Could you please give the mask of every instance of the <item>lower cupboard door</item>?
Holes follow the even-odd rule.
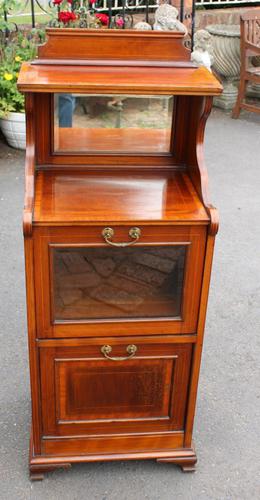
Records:
[[[124,340],[106,339],[107,344],[101,339],[92,344],[84,344],[85,340],[76,346],[40,347],[41,399],[43,436],[82,436],[153,432],[182,431],[184,427],[186,403],[190,371],[192,344],[156,343],[144,343],[140,338]]]

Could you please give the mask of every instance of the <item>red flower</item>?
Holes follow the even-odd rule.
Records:
[[[118,18],[116,21],[116,25],[118,28],[122,28],[124,26],[124,22],[123,18]]]
[[[77,18],[76,14],[73,12],[65,11],[61,11],[60,13],[59,11],[58,17],[59,21],[63,22],[65,24],[69,23],[71,21],[75,21]]]
[[[63,1],[64,0],[52,0],[54,5],[60,5]],[[72,4],[72,1],[74,0],[67,0],[68,2],[68,3]]]
[[[95,4],[97,0],[89,0],[89,4],[91,5]]]
[[[95,15],[97,19],[101,22],[102,25],[108,26],[109,22],[109,16],[105,14],[100,13],[96,13]]]

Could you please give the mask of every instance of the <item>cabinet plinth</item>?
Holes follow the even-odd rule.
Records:
[[[77,462],[130,459],[154,459],[161,463],[178,464],[184,472],[194,470],[197,458],[192,441],[192,433],[214,242],[218,226],[217,210],[209,203],[207,178],[202,149],[205,124],[211,108],[213,96],[221,92],[220,85],[211,73],[189,62],[189,53],[183,46],[182,34],[101,31],[100,37],[106,37],[109,57],[104,61],[100,43],[91,46],[98,33],[91,30],[49,30],[47,44],[39,50],[39,59],[23,66],[18,84],[26,95],[27,137],[24,227],[29,347],[32,406],[32,426],[30,450],[30,473],[33,480],[43,479],[44,473],[60,467],[67,468]],[[132,53],[127,55],[126,43],[120,48],[122,60],[114,55],[117,40],[125,38],[134,44]],[[145,40],[147,40],[145,60],[137,58]],[[164,47],[164,57],[159,61],[160,47]],[[88,50],[90,61],[83,50]]]

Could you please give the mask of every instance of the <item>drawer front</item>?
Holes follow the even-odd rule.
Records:
[[[120,434],[125,433],[179,431],[183,430],[184,424],[186,401],[189,379],[192,344],[171,344],[158,340],[154,344],[137,337],[126,339],[95,339],[88,345],[83,341],[78,346],[40,347],[40,360],[43,436],[74,436],[103,434]]]
[[[39,337],[68,337],[134,334],[186,333],[195,332],[199,303],[204,257],[206,232],[205,227],[190,227],[140,227],[141,236],[136,241],[129,234],[129,227],[113,227],[114,236],[106,239],[102,236],[103,227],[37,229],[34,236],[35,246],[37,326]],[[126,247],[115,244],[127,243]]]

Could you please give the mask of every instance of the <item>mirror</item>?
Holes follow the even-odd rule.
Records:
[[[65,94],[55,94],[54,99],[54,151],[62,153],[70,152],[75,153],[111,153],[125,153],[133,154],[137,153],[156,154],[169,153],[171,149],[173,106],[174,106],[173,97],[168,95],[160,96],[153,95],[149,96],[125,95],[85,95]]]

